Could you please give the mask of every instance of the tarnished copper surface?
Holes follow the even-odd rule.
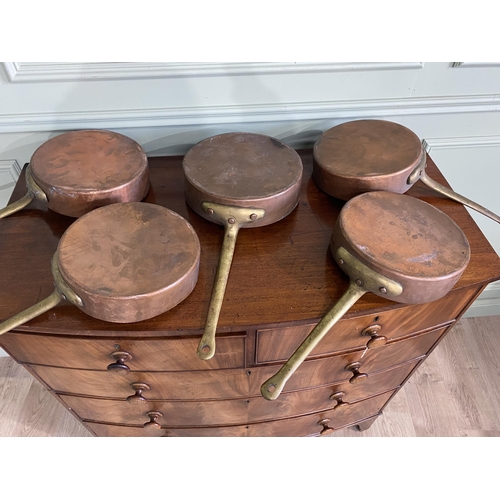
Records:
[[[337,248],[341,246],[373,270],[403,285],[403,293],[394,300],[405,303],[423,303],[438,299],[446,294],[457,281],[465,269],[470,259],[470,251],[468,241],[459,226],[448,216],[431,205],[413,197],[389,192],[372,192],[357,196],[345,204],[335,224],[331,241],[331,248],[334,255]]]
[[[400,193],[406,192],[411,186],[407,182],[408,177],[417,166],[425,163],[425,154],[420,139],[409,129],[399,124],[383,120],[358,120],[341,124],[328,130],[316,141],[313,151],[314,162],[313,169],[313,178],[320,189],[334,197],[345,200],[367,191],[384,190]]]
[[[98,207],[119,202],[140,201],[147,194],[149,187],[149,177],[148,162],[145,153],[139,144],[124,135],[104,130],[81,130],[62,134],[47,141],[34,152],[30,162],[33,178],[47,195],[49,208],[59,213],[74,217],[78,217]]]
[[[263,226],[277,221],[289,214],[298,203],[303,168],[301,159],[296,151],[280,141],[268,136],[250,133],[228,133],[207,138],[191,148],[183,159],[183,168],[186,181],[185,186],[186,199],[191,208],[201,216],[214,222],[201,207],[202,202],[209,202],[242,207],[254,207],[266,210],[266,216],[261,220],[255,221],[250,227]]]
[[[467,267],[470,257],[470,248],[464,233],[447,215],[421,200],[403,194],[375,191],[357,196],[344,205],[334,226],[330,247],[336,262],[350,278],[350,284],[344,294],[307,336],[277,373],[264,382],[261,387],[261,393],[267,400],[274,400],[280,395],[287,381],[322,339],[360,298],[368,291],[401,303],[425,303],[441,298],[453,287]],[[349,364],[345,370],[355,369],[354,364]]]
[[[180,215],[162,206],[137,202],[115,204],[99,208],[75,221],[64,233],[58,245],[58,261],[61,274],[71,288],[82,298],[84,305],[81,309],[91,316],[107,321],[123,323],[140,321],[160,314],[174,307],[190,294],[197,282],[200,256],[199,240],[191,225]]]

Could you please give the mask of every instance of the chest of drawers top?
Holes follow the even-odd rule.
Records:
[[[329,196],[319,190],[312,179],[312,150],[301,150],[300,154],[305,167],[299,205],[289,216],[271,225],[258,228],[244,228],[239,234],[218,327],[219,333],[233,333],[287,325],[307,325],[320,319],[343,294],[348,285],[348,279],[337,266],[328,248],[333,226],[344,203]],[[143,202],[159,204],[175,211],[187,219],[198,234],[201,246],[201,262],[198,282],[190,296],[172,310],[146,321],[122,325],[104,322],[90,317],[66,302],[19,328],[19,332],[59,334],[66,336],[128,336],[132,337],[198,335],[204,327],[215,272],[221,249],[223,233],[222,227],[201,218],[187,206],[184,196],[184,183],[181,165],[182,157],[149,157],[151,173],[151,190]],[[3,285],[0,303],[0,320],[5,319],[30,306],[53,291],[53,285],[50,262],[61,236],[74,220],[51,211],[35,200],[29,207],[1,221],[0,228],[0,274]],[[430,203],[444,212],[459,224],[469,240],[472,255],[470,264],[454,289],[487,284],[500,278],[500,260],[463,206],[445,198],[418,183],[407,194]],[[359,300],[346,317],[401,308],[403,306],[368,293]],[[429,157],[427,172],[433,179],[445,185],[446,180]],[[12,202],[21,197],[25,191],[23,171],[11,198]]]

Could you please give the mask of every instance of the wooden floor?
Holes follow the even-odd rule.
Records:
[[[338,431],[332,437],[353,437],[376,436],[382,437],[439,436],[500,436],[500,316],[463,319],[459,322],[391,402],[383,413],[367,431],[361,432],[351,428]],[[91,434],[68,412],[24,369],[9,358],[0,358],[0,436],[50,436],[87,437]]]

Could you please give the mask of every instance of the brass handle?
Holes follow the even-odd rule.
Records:
[[[5,333],[29,321],[56,306],[63,298],[74,304],[83,307],[83,302],[73,290],[71,290],[60,274],[57,262],[57,252],[52,259],[52,272],[54,280],[55,289],[48,297],[23,311],[6,320],[0,324],[0,335]]]
[[[337,322],[349,309],[365,292],[364,290],[351,281],[348,289],[335,305],[324,317],[317,325],[277,373],[261,385],[261,393],[264,398],[270,400],[276,399],[281,393],[287,381],[312,351],[320,341]]]
[[[126,373],[130,371],[130,368],[124,362],[132,359],[132,355],[125,351],[116,351],[111,353],[111,357],[117,361],[107,366],[107,370],[109,371]]]
[[[361,333],[361,335],[366,336],[370,336],[371,338],[366,345],[369,348],[374,349],[382,346],[386,344],[388,339],[384,336],[378,334],[382,327],[379,325],[373,325],[364,329]]]
[[[361,363],[357,362],[355,362],[348,364],[345,368],[345,370],[351,371],[354,375],[348,380],[352,384],[356,384],[360,382],[369,376],[365,373],[361,373],[359,370],[361,367]]]
[[[27,189],[27,193],[20,199],[14,202],[0,210],[0,219],[6,217],[11,214],[16,212],[29,205],[34,198],[47,202],[47,197],[43,191],[34,180],[31,173],[31,168],[28,164],[25,174],[26,183]]]
[[[337,403],[333,410],[335,410],[347,407],[349,404],[348,402],[344,402],[342,398],[345,396],[345,392],[340,391],[331,395],[330,398],[331,400],[335,400]]]
[[[374,271],[354,257],[344,247],[338,247],[335,252],[334,257],[337,262],[350,278],[350,285],[342,297],[316,326],[278,372],[261,386],[261,393],[264,398],[270,400],[276,399],[282,391],[286,382],[326,334],[361,296],[368,291],[375,293],[382,293],[389,298],[397,297],[402,293],[403,287],[398,283]]]
[[[407,181],[408,184],[413,184],[419,179],[429,188],[472,209],[488,217],[498,223],[500,223],[500,217],[491,211],[475,202],[436,182],[428,176],[425,170],[425,162],[424,165],[419,165],[410,175]]]
[[[222,205],[214,203],[204,202],[202,205],[203,209],[212,217],[220,223],[222,223],[225,229],[223,243],[214,282],[209,310],[206,322],[204,333],[199,343],[197,351],[198,357],[204,360],[209,360],[214,356],[216,345],[215,336],[220,313],[231,266],[238,233],[240,228],[245,225],[263,218],[265,214],[264,209],[235,207]]]
[[[320,435],[322,436],[324,435],[328,435],[334,432],[335,429],[332,428],[328,426],[328,424],[330,421],[330,419],[326,418],[325,418],[316,423],[319,425],[322,425],[323,429],[320,431]]]
[[[133,383],[129,386],[136,392],[132,395],[127,397],[126,401],[131,404],[141,404],[147,402],[147,399],[142,395],[143,391],[150,390],[150,385],[143,383]]]
[[[151,419],[147,422],[143,424],[143,427],[149,429],[155,429],[153,428],[160,429],[161,425],[156,421],[164,415],[160,412],[156,411],[151,411],[145,414]]]

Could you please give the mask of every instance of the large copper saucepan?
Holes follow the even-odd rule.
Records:
[[[261,386],[261,393],[268,400],[277,399],[287,381],[320,341],[357,300],[367,291],[400,303],[415,304],[430,302],[443,297],[459,279],[469,262],[470,250],[466,237],[458,225],[445,214],[427,203],[407,195],[388,192],[370,192],[355,197],[344,205],[334,226],[330,248],[336,262],[350,278],[350,285],[342,297],[317,325],[281,369]]]
[[[34,198],[46,202],[49,209],[61,214],[72,217],[79,217],[96,208],[113,203],[141,201],[149,190],[149,170],[146,155],[140,145],[124,135],[104,130],[84,130],[65,133],[50,139],[40,146],[33,154],[26,172],[27,194],[23,197],[0,211],[0,218],[5,217],[29,205]]]
[[[499,216],[471,200],[436,182],[426,174],[426,153],[420,140],[411,130],[399,124],[383,120],[358,120],[341,124],[326,131],[316,142],[313,149],[313,177],[319,188],[331,196],[344,200],[348,200],[357,195],[366,192],[380,190],[403,193],[420,179],[429,188],[465,205],[500,223]]]
[[[158,315],[174,307],[189,295],[197,282],[200,256],[200,244],[195,231],[187,221],[176,213],[166,208],[148,203],[132,202],[114,204],[98,208],[76,220],[64,233],[52,260],[52,267],[55,289],[49,297],[0,324],[0,335],[34,318],[55,306],[64,298],[92,317],[111,322],[122,323],[138,322]]]
[[[183,166],[185,177],[185,194],[187,203],[197,214],[210,221],[223,225],[225,229],[223,243],[215,278],[204,334],[199,344],[197,353],[200,358],[207,360],[213,357],[215,350],[215,334],[234,252],[238,232],[240,228],[265,226],[280,220],[289,214],[296,206],[299,199],[303,167],[301,159],[297,152],[280,141],[265,135],[246,133],[227,133],[208,138],[193,146],[184,157]]]

